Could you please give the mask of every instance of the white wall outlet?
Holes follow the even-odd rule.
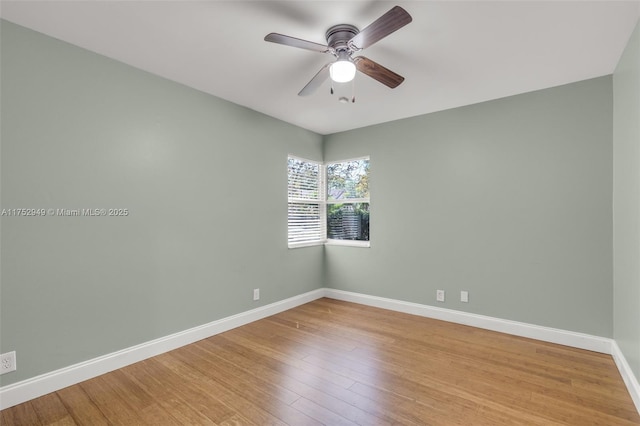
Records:
[[[469,298],[468,291],[461,291],[460,294],[460,301],[466,303],[470,302],[469,301],[468,296]]]
[[[13,351],[0,355],[0,375],[14,371],[17,369],[16,362],[16,353],[17,352]]]
[[[256,301],[260,299],[260,289],[254,289],[253,292],[253,300]]]
[[[436,293],[436,300],[440,302],[444,302],[445,300],[445,291],[443,290],[437,290]]]

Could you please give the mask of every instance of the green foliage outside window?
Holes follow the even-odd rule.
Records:
[[[327,165],[327,223],[327,235],[328,239],[346,240],[369,241],[369,160],[355,160],[338,163],[334,163]],[[337,200],[344,201],[343,203],[330,203]]]

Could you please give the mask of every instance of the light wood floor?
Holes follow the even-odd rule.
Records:
[[[439,425],[623,425],[640,424],[640,418],[610,356],[419,317],[327,299],[322,299],[230,331],[2,411],[2,425],[77,424],[84,425],[125,424],[174,425],[178,424],[247,425]]]

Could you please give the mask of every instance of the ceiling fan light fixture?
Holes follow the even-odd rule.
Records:
[[[356,72],[356,66],[351,60],[347,59],[341,59],[331,64],[330,69],[330,76],[333,81],[339,83],[345,83],[353,80],[355,76]]]
[[[318,52],[335,56],[336,61],[325,64],[297,95],[306,96],[314,92],[329,78],[334,82],[345,83],[353,80],[357,70],[392,89],[404,82],[404,77],[363,56],[358,56],[354,59],[350,56],[370,46],[408,24],[412,21],[410,14],[400,6],[395,6],[361,31],[352,24],[340,24],[330,27],[325,34],[327,45],[317,43],[277,33],[270,33],[265,36],[265,41]],[[334,93],[332,85],[330,94]],[[352,104],[356,96],[352,96]]]

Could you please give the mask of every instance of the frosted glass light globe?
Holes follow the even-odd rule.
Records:
[[[348,60],[339,60],[330,65],[330,76],[333,81],[339,83],[343,83],[348,82],[354,79],[356,72],[356,67],[354,63]]]

